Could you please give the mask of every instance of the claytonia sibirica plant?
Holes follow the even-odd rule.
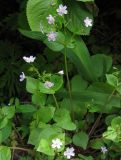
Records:
[[[24,72],[22,72],[20,76],[20,82],[24,81],[25,77],[26,79]]]
[[[23,58],[25,62],[30,63],[34,62],[36,58],[37,57],[32,56],[28,57],[24,56]]]
[[[60,149],[61,148],[63,144],[61,140],[57,138],[52,140],[52,145],[50,146],[54,149]]]
[[[67,159],[71,159],[74,155],[75,157],[74,148],[72,146],[71,148],[67,148],[65,152],[64,151],[64,155]]]
[[[110,76],[109,72],[112,72],[112,60],[109,56],[101,54],[90,55],[84,40],[83,39],[84,35],[89,35],[94,22],[93,21],[93,15],[90,4],[94,3],[94,1],[88,0],[92,3],[87,3],[87,1],[67,0],[62,0],[61,3],[57,0],[46,0],[43,4],[43,0],[28,0],[27,7],[27,17],[31,31],[23,31],[25,35],[34,39],[41,40],[46,46],[44,52],[44,58],[47,63],[45,61],[44,71],[43,71],[32,64],[31,69],[32,76],[26,76],[26,89],[31,94],[32,100],[32,104],[20,109],[24,112],[31,115],[28,131],[30,131],[29,136],[28,143],[34,146],[36,152],[40,152],[40,159],[44,160],[47,159],[53,159],[63,160],[67,159],[80,160],[82,159],[87,160],[94,160],[95,155],[92,153],[99,153],[97,159],[104,160],[104,157],[113,159],[109,153],[112,148],[108,150],[110,144],[114,142],[121,141],[120,130],[121,119],[116,120],[112,123],[111,120],[114,116],[114,109],[120,116],[120,101],[121,87],[120,80],[116,74]],[[113,133],[115,130],[115,135],[119,135],[119,137],[110,136],[110,130],[105,132],[104,137],[100,136],[108,125],[113,125]],[[22,58],[28,63],[34,62],[36,57],[33,56],[27,57]],[[106,116],[105,122],[102,121],[103,112]],[[21,76],[21,81],[25,78],[23,73]],[[99,126],[104,126],[103,130],[99,130]],[[64,65],[65,65],[64,70],[58,68]],[[99,67],[94,67],[94,64],[100,64]],[[49,73],[46,72],[46,67],[48,67]],[[56,59],[56,51],[59,56]],[[118,123],[117,129],[115,127],[116,123]],[[90,155],[86,155],[86,153],[90,153]],[[54,54],[55,57],[50,57]],[[25,109],[29,106],[29,109]]]
[[[93,21],[93,20],[88,17],[87,16],[84,20],[84,23],[86,27],[91,27],[93,24],[92,25]]]

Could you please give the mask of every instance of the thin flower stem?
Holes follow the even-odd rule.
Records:
[[[65,48],[64,56],[65,66],[65,70],[67,81],[68,89],[70,100],[70,104],[72,113],[72,117],[74,121],[74,113],[73,108],[72,99],[71,90],[69,77],[68,72],[67,58],[67,54],[66,47]]]
[[[59,106],[56,98],[54,94],[53,93],[53,98],[55,102],[57,110],[58,108],[59,110]]]
[[[9,147],[10,149],[15,150],[19,150],[27,152],[33,151],[31,149],[18,147]]]

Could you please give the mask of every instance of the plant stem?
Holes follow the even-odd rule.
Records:
[[[59,110],[59,106],[56,98],[54,94],[53,93],[53,98],[55,102],[57,110],[58,108]]]
[[[10,149],[15,150],[19,150],[27,152],[31,151],[31,149],[24,148],[18,147],[9,147]]]
[[[68,90],[70,99],[70,104],[72,113],[72,117],[74,121],[74,113],[73,109],[72,100],[71,90],[69,77],[68,72],[67,58],[67,53],[66,48],[65,46],[64,59],[65,65],[65,69],[67,81]]]

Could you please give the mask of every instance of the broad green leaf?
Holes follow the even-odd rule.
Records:
[[[42,106],[44,106],[46,102],[46,95],[44,94],[42,94],[38,92],[38,93],[33,94],[32,97],[32,102],[37,105]]]
[[[76,134],[73,136],[73,141],[74,145],[81,147],[84,149],[86,149],[88,143],[89,137],[85,132],[80,132]]]
[[[29,93],[37,93],[35,92],[39,91],[39,80],[29,77],[26,77],[27,81],[26,79],[26,88]]]
[[[12,130],[12,124],[10,123],[8,123],[4,128],[0,129],[0,143],[4,142],[10,135]]]
[[[0,118],[0,129],[4,128],[7,124],[8,122],[9,121],[7,117],[6,117],[1,120]]]
[[[117,87],[118,83],[118,79],[115,75],[111,74],[107,74],[106,76],[107,80],[107,83],[114,87]]]
[[[94,65],[99,67],[93,67],[93,69],[95,73],[96,76],[99,77],[103,76],[103,75],[109,71],[112,65],[112,58],[103,54],[98,54],[91,56],[91,58],[92,64],[96,64]]]
[[[27,8],[26,13],[27,11],[27,16],[28,22],[32,31],[38,31],[42,30],[44,32],[48,32],[52,30],[52,26],[54,30],[54,28],[55,28],[53,24],[53,26],[48,24],[48,22],[46,18],[47,18],[49,14],[50,16],[50,14],[54,16],[54,15],[58,14],[56,13],[56,9],[58,6],[58,1],[56,0],[45,0],[47,1],[39,0],[29,0],[27,4]]]
[[[89,35],[91,27],[86,27],[84,23],[84,19],[87,17],[90,17],[88,18],[93,19],[92,15],[87,9],[84,4],[79,5],[81,4],[80,3],[76,1],[68,0],[67,2],[66,0],[66,4],[68,7],[68,14],[66,16],[67,24],[67,28],[72,32],[75,34],[80,35]]]
[[[54,116],[54,121],[58,124],[56,125],[64,129],[69,130],[75,130],[76,128],[76,126],[71,120],[70,114],[68,110],[64,109],[61,109],[57,110]]]
[[[92,64],[88,49],[87,48],[84,42],[81,38],[77,38],[79,39],[75,39],[75,44],[76,44],[74,48],[71,49],[67,48],[67,56],[72,62],[73,63],[74,63],[79,73],[88,81],[94,81],[96,80],[96,76],[93,70],[93,64]],[[64,51],[63,52],[64,54]]]
[[[37,111],[36,110],[36,109],[33,105],[27,104],[23,105],[20,105],[16,106],[16,112],[19,113],[29,113]]]
[[[5,146],[0,146],[0,160],[11,160],[11,152],[10,148],[9,148]]]
[[[9,106],[11,107],[3,107],[2,110],[3,115],[9,119],[10,119],[14,116],[15,112],[15,107],[13,106]]]
[[[42,122],[47,123],[52,119],[54,115],[55,109],[54,107],[43,107],[39,109],[34,115],[34,119],[36,119],[38,121]]]
[[[72,91],[77,91],[78,92],[82,91],[86,89],[88,85],[87,81],[83,80],[81,76],[79,75],[77,75],[73,77],[71,81],[71,87]]]
[[[37,40],[45,40],[45,35],[38,31],[33,31],[21,29],[19,29],[20,33],[25,36],[29,38],[31,38]]]

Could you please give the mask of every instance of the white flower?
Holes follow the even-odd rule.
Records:
[[[25,62],[26,61],[28,63],[35,62],[33,61],[37,58],[32,56],[28,57],[24,56],[23,58]]]
[[[57,9],[57,13],[61,16],[64,14],[67,14],[68,10],[67,12],[67,6],[63,6],[62,4],[58,6],[60,7]]]
[[[74,156],[75,156],[74,149],[72,146],[71,148],[67,148],[65,152],[64,151],[64,156],[68,159],[69,159]]]
[[[57,38],[56,32],[51,32],[47,34],[48,40],[49,41],[56,41],[56,36]]]
[[[109,150],[104,146],[105,147],[101,147],[101,152],[104,154]]]
[[[84,23],[86,27],[89,27],[90,26],[91,28],[93,20],[88,17],[87,16],[84,20]]]
[[[53,16],[51,15],[50,14],[47,18],[49,24],[54,24],[55,20]]]
[[[20,76],[20,80],[19,78],[20,82],[24,81],[25,77],[26,78],[24,73],[23,71],[21,75]]]
[[[64,71],[62,70],[58,72],[58,74],[63,75],[64,73]]]
[[[52,140],[52,145],[50,146],[54,149],[60,149],[63,144],[62,143],[60,139],[57,138]]]
[[[45,81],[44,86],[44,87],[48,89],[54,86],[54,83],[53,83],[49,81]]]

